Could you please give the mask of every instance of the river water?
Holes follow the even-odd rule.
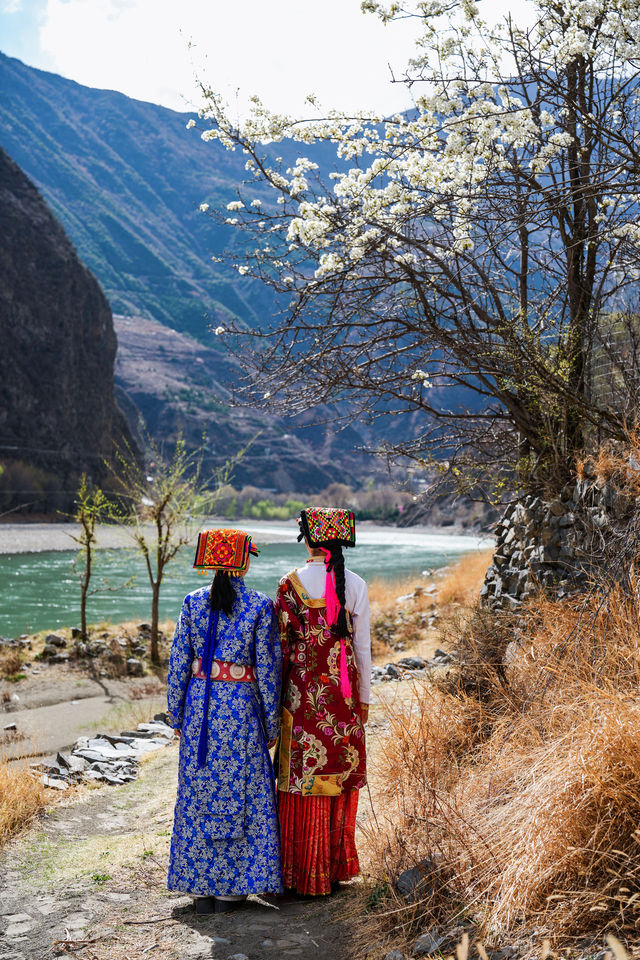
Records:
[[[40,630],[79,625],[79,570],[74,570],[75,551],[54,550],[35,553],[0,554],[0,635],[9,637]],[[348,567],[369,581],[374,578],[398,580],[444,566],[464,554],[488,547],[490,539],[384,527],[362,526],[358,532],[358,547],[345,551]],[[90,623],[150,620],[150,588],[142,558],[131,548],[96,550],[93,586],[100,589],[88,601],[88,618]],[[293,542],[291,526],[257,525],[252,536],[262,552],[253,562],[246,580],[248,585],[274,596],[279,579],[296,566],[303,564],[307,555],[303,546]],[[184,596],[207,582],[192,570],[193,548],[183,550],[167,568],[162,589],[160,608],[161,619],[176,617]],[[129,586],[122,586],[130,578],[135,578]]]

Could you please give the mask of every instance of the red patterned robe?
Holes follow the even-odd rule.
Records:
[[[330,893],[332,882],[348,879],[360,873],[355,843],[355,820],[359,789],[366,784],[365,732],[359,709],[358,673],[353,650],[351,633],[344,639],[352,697],[345,699],[340,688],[340,640],[334,628],[326,624],[324,599],[310,598],[294,571],[280,581],[276,603],[283,654],[283,702],[279,748],[278,791],[281,825],[284,884],[302,893],[319,894]]]

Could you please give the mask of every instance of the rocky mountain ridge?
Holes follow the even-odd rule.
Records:
[[[29,482],[28,496],[37,496],[48,483],[51,490],[75,490],[79,474],[85,470],[98,482],[105,476],[104,460],[111,456],[114,443],[132,442],[126,422],[114,399],[113,369],[117,346],[110,307],[96,279],[79,260],[72,244],[35,187],[14,162],[0,148],[0,216],[3,226],[3,241],[0,251],[0,457],[5,464],[3,482],[0,486],[0,506],[8,507],[11,497],[12,470],[22,463],[22,483]]]

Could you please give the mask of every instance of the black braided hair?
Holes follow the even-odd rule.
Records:
[[[231,577],[228,572],[217,570],[211,585],[210,594],[210,603],[212,609],[222,611],[226,616],[230,616],[236,596]]]
[[[337,635],[342,638],[348,636],[348,627],[346,611],[346,600],[345,567],[342,546],[338,544],[329,543],[327,546],[330,552],[331,556],[327,569],[333,569],[335,575],[336,587],[336,592],[340,606],[336,627]]]

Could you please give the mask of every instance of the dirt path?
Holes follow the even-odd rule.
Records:
[[[51,810],[45,820],[6,847],[0,858],[0,960],[52,960],[56,957],[75,956],[84,960],[183,960],[187,958],[226,958],[243,955],[251,960],[278,958],[345,960],[349,936],[342,915],[351,895],[348,890],[332,898],[315,901],[279,900],[276,907],[253,898],[243,909],[228,916],[196,918],[190,897],[170,893],[165,889],[166,866],[176,785],[177,746],[172,746],[145,762],[139,781],[121,787],[86,790],[83,796]]]

